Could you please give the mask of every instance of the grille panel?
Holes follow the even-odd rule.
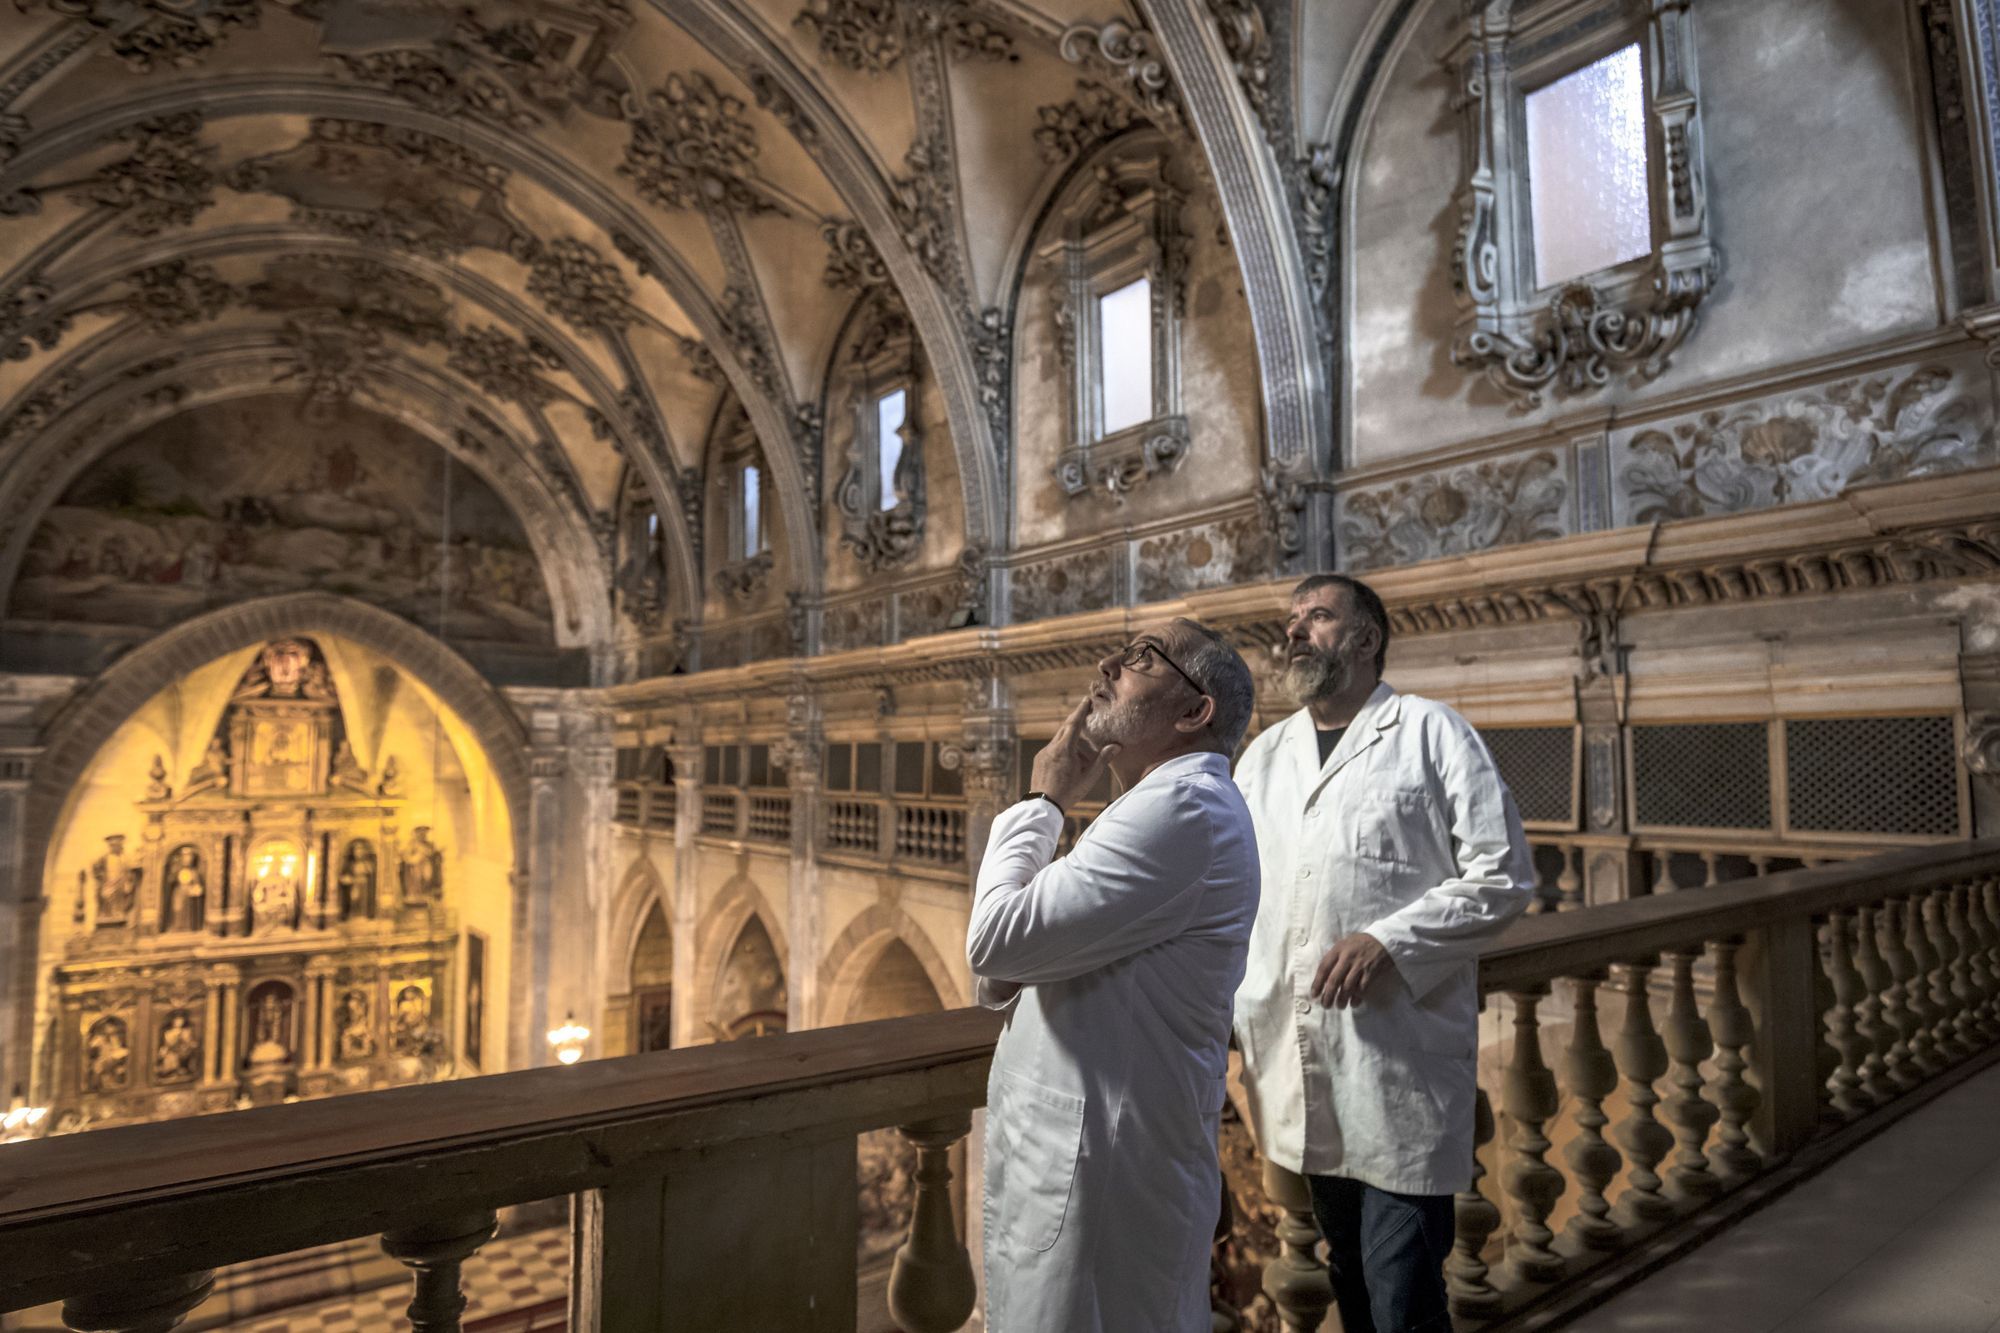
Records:
[[[1771,782],[1767,726],[1763,723],[1639,725],[1631,729],[1635,821],[1639,826],[1768,830],[1772,827]]]
[[[1959,834],[1958,783],[1952,719],[1948,716],[1787,720],[1786,724],[1787,821],[1792,830],[1950,837]]]
[[[1498,728],[1480,733],[1515,800],[1523,821],[1531,823],[1559,823],[1573,828],[1577,819],[1574,798],[1575,733],[1573,727]]]

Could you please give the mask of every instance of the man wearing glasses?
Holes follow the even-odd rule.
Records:
[[[1229,774],[1229,760],[1250,722],[1254,690],[1244,661],[1220,636],[1184,618],[1157,627],[1099,663],[1094,684],[1034,762],[1031,793],[995,820],[976,886],[967,945],[981,1003],[1007,1011],[988,1088],[985,1157],[986,1327],[993,1333],[1203,1333],[1210,1327],[1207,1254],[1220,1209],[1217,1139],[1233,993],[1242,976],[1258,891],[1257,848],[1248,810]],[[1124,789],[1060,860],[1055,855],[1066,811],[1108,768]]]
[[[1235,776],[1256,819],[1264,887],[1235,1018],[1253,1130],[1266,1159],[1307,1177],[1345,1333],[1450,1333],[1441,1263],[1453,1246],[1453,1193],[1469,1187],[1473,1155],[1478,948],[1528,904],[1536,873],[1514,803],[1478,733],[1447,705],[1397,692],[1380,681],[1390,629],[1382,601],[1367,585],[1339,575],[1316,575],[1295,588],[1288,622],[1286,683],[1304,707],[1260,735],[1244,754]]]

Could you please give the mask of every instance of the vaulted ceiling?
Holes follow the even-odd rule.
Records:
[[[1025,244],[1064,168],[1096,141],[1142,119],[1204,144],[1198,159],[1245,198],[1224,203],[1246,268],[1306,264],[1289,222],[1304,169],[1297,122],[1321,115],[1286,96],[1276,133],[1271,89],[1333,87],[1336,78],[1303,76],[1253,0],[1156,0],[1139,13],[1095,0],[424,0],[40,0],[0,27],[0,585],[10,584],[36,515],[95,458],[153,420],[215,400],[285,391],[309,414],[354,404],[404,421],[481,473],[523,517],[545,558],[580,582],[609,568],[616,494],[630,475],[661,501],[674,562],[696,570],[703,442],[725,396],[741,401],[763,443],[788,530],[817,530],[823,379],[842,322],[865,295],[905,305],[948,408],[971,547],[1005,549],[1012,307]],[[1253,282],[1274,459],[1309,451],[1317,412],[1310,297]],[[610,630],[605,597],[563,596],[565,642],[601,642]],[[809,596],[816,585],[812,542],[797,542],[788,581]],[[1265,198],[1234,182],[1246,163],[1265,172]],[[1248,107],[1236,126],[1203,107]],[[1178,23],[1183,50],[1162,52]]]

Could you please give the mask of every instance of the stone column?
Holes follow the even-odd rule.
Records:
[[[216,1081],[222,1084],[234,1084],[237,1076],[237,1052],[241,1004],[241,969],[233,965],[213,969],[210,975],[220,992],[221,1019],[216,1068]]]
[[[674,1047],[690,1046],[699,1036],[693,998],[701,992],[694,974],[697,962],[696,937],[699,921],[699,894],[696,837],[700,821],[702,754],[698,731],[691,713],[677,724],[668,752],[674,767],[676,796],[675,849],[673,873],[667,886],[668,912],[670,918],[674,996],[672,1019],[672,1039]]]
[[[788,877],[788,932],[791,957],[785,959],[789,1001],[788,1030],[800,1031],[819,1023],[818,966],[820,960],[821,898],[817,881],[817,850],[824,737],[819,702],[800,677],[789,694],[787,736],[782,745],[773,748],[773,761],[785,765],[791,796],[791,852]]]
[[[203,1084],[218,1083],[222,1049],[221,1034],[224,977],[218,970],[212,969],[204,976],[206,992],[203,1038],[205,1045],[203,1055]]]
[[[946,748],[940,759],[948,766],[957,769],[963,774],[967,806],[966,843],[968,886],[976,878],[993,821],[1001,810],[1018,800],[1025,785],[1025,775],[1014,773],[1019,746],[1008,684],[993,673],[983,673],[967,683],[966,713],[961,745]]]
[[[510,983],[511,1006],[509,1068],[524,1069],[549,1063],[554,1058],[543,1036],[550,1029],[553,938],[556,899],[561,887],[562,787],[567,765],[559,742],[532,745],[529,752],[530,784],[526,875],[518,884],[513,916],[514,930]]]
[[[559,921],[557,990],[549,1012],[588,1015],[591,1026],[600,1027],[610,949],[611,902],[617,883],[615,815],[617,799],[615,745],[610,714],[592,709],[574,708],[565,710],[566,759],[576,817],[566,823],[574,839],[565,848],[567,869],[561,878],[566,890]],[[601,1043],[590,1054],[604,1053]]]
[[[337,969],[333,959],[325,956],[313,956],[309,961],[305,975],[306,1000],[304,1046],[302,1068],[308,1072],[320,1070],[326,1066],[331,1045],[329,1028],[331,1015],[332,983]]]
[[[39,877],[39,869],[23,865],[25,805],[36,749],[0,748],[0,980],[0,1059],[0,1093],[30,1083],[37,946],[43,895],[29,888]]]

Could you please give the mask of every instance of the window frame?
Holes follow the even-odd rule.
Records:
[[[1117,502],[1151,478],[1174,471],[1189,451],[1191,441],[1182,402],[1180,351],[1190,240],[1181,223],[1187,194],[1175,181],[1166,142],[1148,135],[1129,145],[1122,139],[1103,156],[1080,164],[1056,204],[1054,234],[1036,253],[1050,275],[1053,318],[1065,383],[1067,442],[1055,466],[1056,479],[1070,498],[1100,493]],[[1106,433],[1099,302],[1140,278],[1150,282],[1152,410],[1146,420]]]
[[[910,563],[923,545],[927,515],[923,433],[920,425],[921,379],[915,334],[899,308],[870,310],[848,352],[852,429],[848,466],[834,496],[841,523],[841,543],[869,572],[880,572]],[[881,479],[880,401],[899,390],[905,394],[904,422],[897,432],[903,446],[894,475],[896,483],[895,503],[884,506]]]
[[[1520,0],[1488,0],[1470,8],[1445,62],[1456,74],[1463,152],[1458,201],[1461,223],[1452,252],[1451,270],[1460,313],[1451,353],[1456,365],[1484,374],[1521,412],[1541,407],[1547,394],[1566,398],[1595,393],[1621,376],[1644,382],[1663,374],[1719,276],[1719,256],[1709,235],[1691,0],[1556,0],[1517,18]],[[1536,272],[1526,125],[1526,96],[1635,42],[1641,49],[1652,247],[1642,256],[1549,285]]]

